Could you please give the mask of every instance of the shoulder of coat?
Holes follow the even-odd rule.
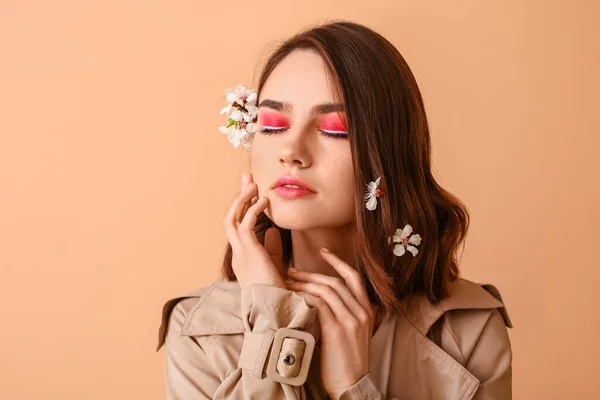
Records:
[[[170,317],[175,307],[179,307],[183,313],[184,320],[179,334],[188,336],[207,333],[229,329],[243,332],[243,325],[239,316],[240,312],[240,295],[241,289],[238,281],[228,281],[224,278],[220,277],[209,285],[192,290],[168,299],[163,305],[162,309],[160,326],[158,332],[157,352],[164,344]]]
[[[445,312],[453,310],[479,310],[490,309],[488,310],[498,309],[502,316],[507,327],[512,328],[512,323],[510,319],[499,290],[494,285],[478,283],[462,278],[458,278],[451,283],[450,294],[447,298],[436,304],[432,304],[425,295],[417,296],[407,303],[404,313],[408,320],[425,336],[431,327]]]

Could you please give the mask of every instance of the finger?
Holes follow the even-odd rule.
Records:
[[[258,200],[258,196],[253,196],[249,203],[245,203],[244,208],[239,218],[238,217],[238,221],[242,221],[241,220],[247,211],[247,209],[251,206]],[[245,184],[242,185],[242,190],[248,185],[254,183],[252,174],[247,172],[244,176],[245,180]]]
[[[249,183],[240,194],[235,198],[228,211],[224,219],[223,224],[224,230],[228,240],[234,250],[238,249],[240,246],[240,242],[237,228],[239,224],[239,218],[238,216],[241,212],[242,206],[247,202],[249,197],[253,196],[257,190],[256,186],[253,188]]]
[[[249,174],[245,173],[243,175],[242,182],[240,190],[240,193],[244,191],[245,188],[250,182]],[[247,203],[245,203],[243,208],[242,215],[242,217],[245,213],[247,209],[251,204]]]
[[[327,250],[323,247],[320,252],[321,256],[331,265],[335,268],[339,275],[343,278],[346,283],[346,285],[353,294],[357,301],[361,304],[363,309],[372,317],[374,313],[360,274],[357,270],[346,263],[333,253]]]
[[[225,218],[228,224],[229,222],[233,227],[237,227],[243,216],[242,212],[246,203],[250,201],[253,196],[257,195],[258,187],[254,184],[248,184],[240,193],[234,200]]]
[[[331,329],[331,327],[337,325],[338,322],[327,304],[321,299],[314,295],[310,293],[300,291],[296,293],[304,298],[309,306],[317,308],[317,315],[318,321],[320,325],[320,331],[323,332],[327,328]]]
[[[327,284],[322,284],[311,282],[296,282],[286,281],[286,286],[295,291],[298,290],[308,293],[323,299],[339,323],[358,322],[357,318],[352,313],[338,294],[337,291]]]
[[[241,192],[244,188],[249,182],[249,175],[245,173],[244,173],[242,177],[242,181],[240,190]]]
[[[247,208],[248,208],[254,204],[258,199],[258,196],[253,196],[250,202],[250,204],[246,208],[243,213],[242,216],[246,214]],[[251,184],[254,183],[253,179],[253,175],[250,173],[248,173],[246,177],[247,179],[247,184]]]
[[[237,225],[238,227],[240,222],[241,223],[249,208],[255,204],[258,201],[259,197],[257,196],[253,196],[250,202],[246,203],[242,212],[237,218]]]
[[[248,183],[244,190],[245,192],[250,189],[250,193],[243,196],[243,200],[241,202],[241,207],[236,210],[234,222],[237,226],[242,221],[248,209],[253,205],[251,201],[254,196],[258,193],[258,186],[252,183]]]
[[[285,278],[283,274],[283,266],[282,268],[283,261],[282,259],[283,255],[281,238],[279,230],[275,227],[271,227],[266,231],[265,235],[264,246],[266,250],[281,276]]]
[[[294,271],[288,270],[288,274],[296,281],[317,283],[323,285],[327,285],[333,288],[342,299],[349,310],[359,310],[363,309],[362,304],[358,302],[354,295],[347,286],[345,281],[341,278],[318,273],[298,270]]]
[[[254,233],[254,229],[259,214],[267,207],[268,203],[268,198],[265,196],[263,196],[254,204],[248,209],[241,222],[238,227],[238,233],[241,242],[247,241],[248,239],[252,240],[256,240],[256,237]]]

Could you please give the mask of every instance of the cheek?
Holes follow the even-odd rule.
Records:
[[[250,172],[253,177],[253,181],[257,184],[259,192],[259,196],[265,195],[269,190],[270,185],[274,182],[273,169],[272,161],[273,155],[273,150],[269,148],[269,140],[260,140],[264,138],[258,138],[258,133],[254,138],[250,154]]]
[[[354,188],[354,177],[352,161],[350,155],[346,157],[337,158],[331,161],[328,168],[325,169],[326,183],[329,195],[338,202],[353,204]]]
[[[340,177],[340,181],[343,186],[344,187],[340,188],[341,194],[342,192],[350,205],[354,203],[353,196],[354,198],[354,188],[355,186],[353,173],[352,169],[346,169]]]
[[[356,208],[354,196],[354,178],[351,165],[346,165],[346,168],[337,168],[329,173],[327,179],[330,186],[327,191],[327,203],[326,207],[329,217],[335,225],[344,224],[351,222],[355,219],[355,208]]]

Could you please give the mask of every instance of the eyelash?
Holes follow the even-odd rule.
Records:
[[[289,128],[275,128],[277,129],[269,128],[264,128],[260,129],[255,130],[262,134],[268,135],[271,134],[282,132],[288,129]],[[349,134],[341,133],[333,133],[329,132],[319,129],[320,132],[325,136],[335,138],[347,138]]]

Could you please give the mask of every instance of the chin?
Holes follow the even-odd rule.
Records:
[[[311,228],[315,228],[316,224],[312,222],[310,218],[304,218],[300,215],[289,214],[275,213],[275,215],[269,217],[277,226],[284,229],[293,230],[306,230]]]
[[[346,210],[338,207],[332,208],[327,208],[316,203],[295,201],[276,202],[270,204],[264,212],[278,227],[290,230],[307,230],[317,228],[339,228],[347,225],[353,223],[354,219],[353,209],[350,207]]]
[[[278,227],[291,230],[303,230],[313,228],[317,226],[319,221],[323,222],[323,218],[315,214],[315,205],[311,205],[307,202],[303,203],[295,200],[286,204],[276,203],[278,204],[270,204],[264,212]]]

